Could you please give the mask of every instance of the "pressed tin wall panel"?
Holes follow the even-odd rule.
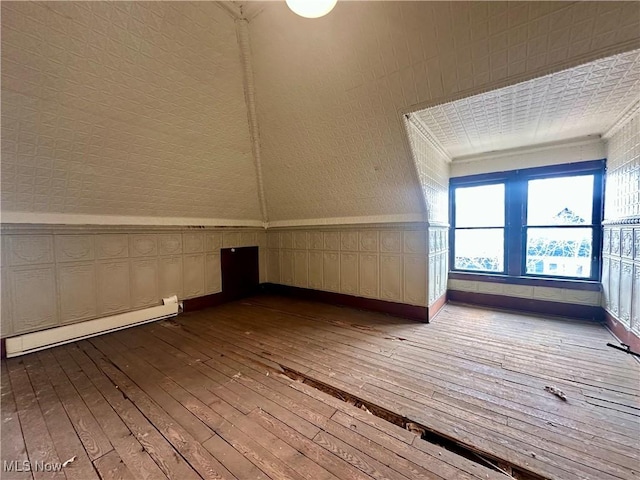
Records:
[[[640,337],[640,113],[637,109],[634,114],[614,130],[607,138],[607,176],[605,198],[605,224],[603,234],[605,244],[603,248],[603,274],[602,278],[603,292],[603,307],[628,330]]]
[[[204,251],[204,233],[182,233],[183,241],[183,247],[184,253],[198,253]],[[234,238],[235,242],[231,242],[235,245],[239,244],[239,239]]]
[[[323,288],[328,291],[336,292],[340,292],[340,256],[338,252],[323,252]]]
[[[54,261],[53,246],[53,236],[37,235],[25,238],[14,236],[8,237],[6,241],[6,245],[8,261],[8,265],[13,266],[35,264],[42,264],[49,263]]]
[[[429,223],[448,223],[448,199],[449,191],[450,159],[439,150],[420,128],[420,124],[409,120],[405,124],[413,158],[427,208]]]
[[[383,231],[379,233],[380,237],[380,251],[387,253],[401,253],[402,237],[402,231]]]
[[[524,80],[638,46],[640,26],[635,2],[431,2],[339,2],[333,13],[314,23],[288,14],[283,2],[270,2],[250,23],[254,71],[258,91],[257,108],[260,125],[264,177],[270,220],[343,217],[423,212],[418,181],[403,143],[405,134],[397,112],[444,99],[465,91],[495,88],[496,84]]]
[[[299,250],[303,250],[308,248],[308,233],[304,231],[302,232],[294,232],[293,235],[293,244],[295,249]]]
[[[220,258],[220,254],[216,253],[207,253],[205,256],[205,294],[211,294],[216,293],[221,291],[221,285],[222,287],[221,279]],[[261,275],[263,274],[261,266],[260,271]]]
[[[182,254],[183,248],[182,235],[178,234],[162,234],[158,236],[159,250],[159,255],[175,255]]]
[[[160,304],[163,297],[177,295],[179,300],[221,292],[220,250],[224,233],[210,228],[195,232],[179,227],[136,227],[134,231],[123,227],[93,227],[4,225],[2,231],[2,335],[7,336],[126,312]],[[235,239],[239,242],[231,247],[259,246],[260,276],[262,282],[267,280],[267,233],[261,229],[226,231],[228,241]]]
[[[135,234],[129,236],[130,246],[129,250],[131,257],[138,257],[157,256],[157,236],[152,234]]]
[[[200,253],[201,254],[188,254],[184,255],[183,260],[184,295],[187,298],[195,297],[204,295],[205,287],[204,254]]]
[[[139,309],[157,304],[160,297],[158,291],[158,260],[155,258],[141,258],[130,261],[132,307]]]
[[[12,323],[12,318],[10,292],[11,288],[6,275],[6,268],[0,268],[0,280],[1,284],[0,293],[0,300],[1,304],[0,309],[0,337],[4,337],[11,333],[13,328]]]
[[[321,290],[323,289],[323,253],[318,251],[310,251],[308,256],[309,264],[308,270],[309,274],[309,280],[308,284],[309,288]]]
[[[59,298],[60,313],[61,323],[71,323],[97,317],[96,271],[94,263],[84,264],[75,264],[60,264],[57,268],[58,277],[57,281]]]
[[[285,249],[281,251],[281,280],[283,284],[288,285],[294,285],[294,256],[292,250]]]
[[[359,295],[363,297],[374,298],[379,298],[379,284],[380,280],[379,275],[379,254],[360,253],[359,258]]]
[[[94,237],[90,235],[59,235],[55,237],[55,248],[56,262],[60,263],[63,262],[89,261],[94,259]]]
[[[447,286],[449,252],[448,248],[449,192],[450,160],[433,142],[426,134],[420,124],[412,120],[405,123],[413,158],[427,208],[429,223],[427,232],[414,233],[409,236],[405,235],[403,249],[404,253],[415,253],[428,250],[428,259],[427,275],[428,279],[427,300],[429,306],[446,294]]]
[[[416,256],[405,255],[403,259],[404,263],[403,267],[404,271],[403,279],[404,283],[403,288],[403,303],[415,305],[425,305],[427,301],[427,259],[424,255]]]
[[[106,316],[130,310],[130,285],[129,262],[126,260],[120,261],[97,262],[97,314]]]
[[[344,232],[341,232],[340,237],[341,235],[341,247],[340,247],[342,251],[358,251],[358,232],[354,231],[348,231]]]
[[[222,248],[222,233],[205,233],[205,247],[207,252],[217,251]]]
[[[359,276],[359,268],[358,253],[349,253],[341,252],[340,257],[340,292],[351,295],[358,295],[359,291],[359,286],[358,282]]]
[[[428,231],[428,274],[429,295],[428,302],[430,306],[445,294],[447,289],[448,268],[449,248],[448,243],[449,235],[449,231],[448,227],[430,225]]]
[[[403,281],[402,277],[403,269],[402,258],[400,255],[380,254],[380,275],[381,279],[380,284],[380,294],[382,299],[397,302],[402,302],[403,298],[402,292],[403,288]]]
[[[308,271],[309,267],[308,252],[303,250],[295,250],[294,253],[294,279],[293,284],[297,286],[303,287],[307,287],[308,283]]]
[[[128,258],[128,244],[129,242],[127,234],[106,234],[97,236],[96,241],[97,259]]]
[[[2,211],[104,215],[252,219],[261,220],[243,86],[243,74],[234,21],[216,2],[31,2],[2,2],[2,183]]]
[[[8,278],[11,290],[12,333],[20,333],[55,326],[58,322],[58,305],[56,293],[56,287],[55,270],[52,264],[32,267],[21,267],[8,272]]]
[[[636,263],[633,267],[633,287],[632,300],[631,319],[631,323],[632,331],[637,335],[635,336],[640,336],[640,263]]]
[[[162,299],[176,294],[179,298],[183,298],[183,255],[177,255],[175,256],[159,257],[159,294]]]
[[[378,226],[360,226],[356,229],[352,226],[285,229],[272,230],[267,233],[269,266],[268,277],[270,282],[337,293],[422,306],[427,306],[427,227],[423,224],[409,226],[387,224]]]

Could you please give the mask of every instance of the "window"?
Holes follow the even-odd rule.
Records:
[[[454,246],[456,253],[454,267],[462,270],[496,272],[504,272],[505,188],[503,183],[455,188],[454,201],[456,205],[455,240]]]
[[[548,277],[585,280],[598,280],[600,259],[600,224],[602,216],[602,189],[604,161],[595,161],[457,178],[452,179],[450,196],[452,217],[451,242],[451,263],[454,271],[470,272],[517,277]]]

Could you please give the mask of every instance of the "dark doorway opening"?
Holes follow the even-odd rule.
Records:
[[[256,294],[259,288],[259,260],[258,247],[252,247],[227,248],[221,250],[221,259],[222,291],[225,301],[235,300]]]

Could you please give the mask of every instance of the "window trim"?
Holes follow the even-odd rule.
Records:
[[[467,277],[471,279],[480,277],[501,278],[500,282],[526,284],[545,284],[549,282],[599,283],[601,278],[602,238],[602,222],[604,210],[604,188],[606,159],[522,169],[451,178],[449,191],[450,221],[451,226],[449,232],[451,273],[457,277]],[[527,225],[528,180],[580,175],[594,175],[594,185],[592,223],[581,228],[592,228],[591,276],[589,278],[532,274],[526,273],[527,229],[537,227],[533,225]],[[499,183],[505,183],[504,269],[502,272],[455,269],[455,247],[456,217],[455,192],[456,188],[489,185]]]

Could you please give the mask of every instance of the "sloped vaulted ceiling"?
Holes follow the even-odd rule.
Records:
[[[233,18],[214,2],[2,2],[2,210],[6,212],[25,212],[148,217],[179,217],[262,221],[251,149],[239,51]]]
[[[217,219],[259,223],[263,220],[243,83],[243,69],[233,13],[247,13],[254,77],[261,159],[268,219],[275,224],[347,221],[356,217],[372,221],[424,219],[426,211],[401,114],[580,64],[603,56],[640,47],[640,9],[636,2],[340,2],[331,14],[313,21],[296,16],[282,2],[250,3],[183,2],[2,2],[2,213],[56,214]]]
[[[340,2],[328,16],[312,20],[297,17],[281,2],[269,2],[250,23],[265,184],[270,221],[281,222],[303,219],[384,216],[420,216],[423,210],[418,179],[407,148],[400,113],[463,95],[526,79],[640,45],[640,7],[634,2],[347,2]]]

